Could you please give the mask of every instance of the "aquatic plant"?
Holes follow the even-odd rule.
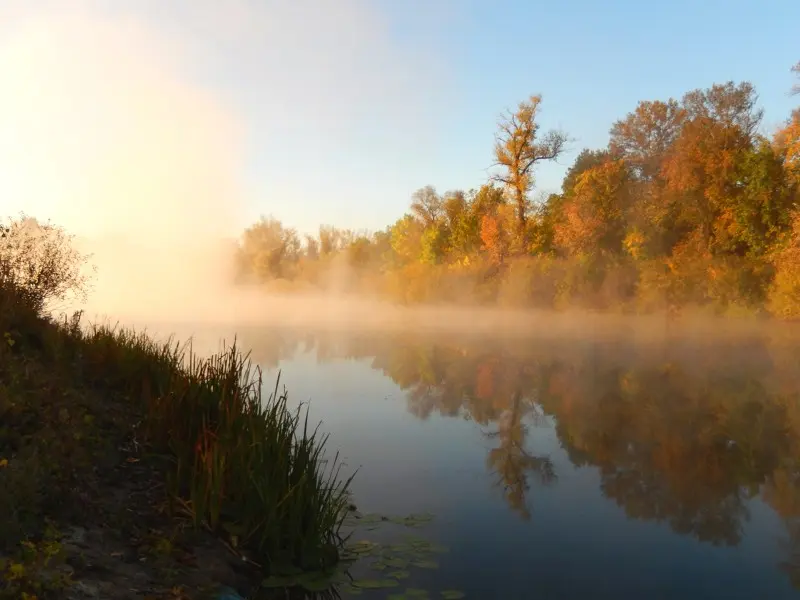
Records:
[[[392,527],[419,528],[431,522],[435,516],[426,513],[403,516],[392,516],[377,514],[362,514],[351,505],[342,525],[354,538],[357,534],[360,539],[346,543],[340,555],[340,562],[333,567],[312,572],[286,570],[262,581],[262,588],[296,588],[311,593],[323,593],[336,598],[358,596],[369,590],[386,590],[392,592],[385,598],[397,600],[409,598],[431,598],[431,592],[425,589],[405,586],[405,581],[413,577],[413,571],[439,569],[439,564],[434,556],[448,553],[449,549],[417,535],[391,536],[397,540],[392,543],[381,543],[362,537],[384,525]],[[439,592],[438,597],[454,600],[467,597],[460,590],[448,589]]]

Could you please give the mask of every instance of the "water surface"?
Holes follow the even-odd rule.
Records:
[[[582,598],[715,599],[800,597],[800,352],[793,343],[767,336],[645,340],[633,336],[554,339],[519,336],[505,339],[449,333],[381,332],[345,333],[280,329],[249,329],[238,334],[265,371],[266,385],[271,387],[279,370],[293,402],[310,401],[312,420],[322,420],[332,447],[344,456],[347,470],[360,468],[353,485],[355,501],[363,512],[387,514],[433,513],[436,517],[422,534],[451,550],[438,558],[438,570],[411,569],[412,576],[397,589],[360,596],[381,598],[410,586],[429,590],[432,598],[444,589],[463,590],[467,598],[540,599]],[[404,535],[390,528],[369,533],[378,541]]]

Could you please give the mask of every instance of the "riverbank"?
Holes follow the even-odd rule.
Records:
[[[346,504],[348,481],[340,479],[336,464],[324,462],[325,439],[308,427],[307,416],[288,408],[285,393],[262,399],[260,377],[235,345],[206,360],[191,356],[189,348],[173,343],[158,344],[144,334],[101,326],[83,327],[78,319],[58,323],[37,313],[7,288],[0,291],[0,512],[0,598],[213,598],[224,585],[250,596],[267,574],[293,569],[317,570],[336,563],[340,546],[338,531]]]

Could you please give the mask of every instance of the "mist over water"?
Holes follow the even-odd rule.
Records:
[[[321,422],[349,471],[359,468],[353,490],[361,512],[394,515],[433,513],[433,524],[413,533],[451,549],[437,558],[437,570],[413,569],[403,585],[432,591],[456,588],[475,598],[726,598],[797,598],[799,493],[795,462],[800,434],[797,401],[800,367],[797,339],[780,341],[774,330],[741,332],[734,339],[715,336],[656,338],[585,334],[557,337],[482,335],[461,331],[405,329],[355,330],[251,326],[237,328],[242,344],[253,349],[252,359],[264,368],[264,389],[271,392],[278,372],[293,404],[309,402],[312,419]],[[404,532],[388,525],[359,533],[359,537],[391,544],[404,539]],[[382,577],[365,560],[355,577]],[[205,331],[206,343],[220,331]]]

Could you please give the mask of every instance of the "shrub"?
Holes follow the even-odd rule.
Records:
[[[67,300],[71,295],[83,300],[88,290],[89,275],[84,268],[88,258],[73,247],[73,238],[65,233],[63,229],[49,223],[42,224],[24,214],[17,220],[10,219],[4,224],[0,224],[0,287],[13,289],[17,303],[23,302],[38,312],[45,309],[50,302]]]

